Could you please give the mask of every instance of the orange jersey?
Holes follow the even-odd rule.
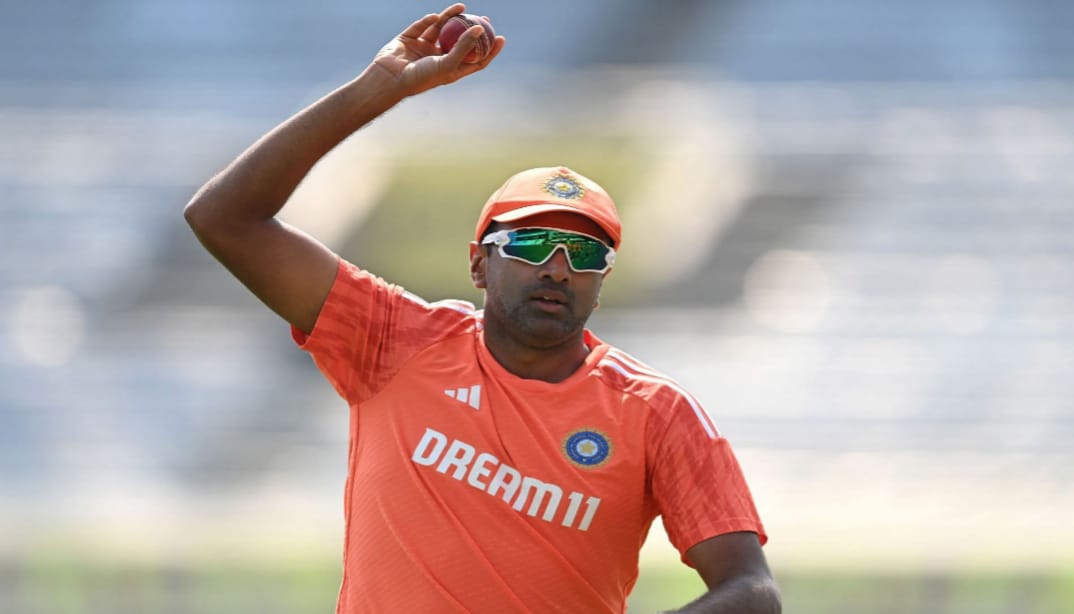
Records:
[[[351,408],[349,467],[345,496],[344,573],[337,612],[622,612],[637,576],[639,550],[656,515],[662,515],[672,543],[681,553],[702,540],[727,532],[750,531],[766,538],[736,458],[701,406],[676,383],[586,332],[585,342],[591,350],[584,364],[567,380],[555,383],[520,378],[505,370],[488,351],[483,340],[481,312],[461,301],[426,302],[343,261],[312,334],[292,333]]]

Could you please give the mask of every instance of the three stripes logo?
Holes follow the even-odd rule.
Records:
[[[444,392],[447,396],[460,402],[467,404],[476,411],[480,409],[481,385],[474,385],[469,387],[461,387],[454,389],[446,389]]]

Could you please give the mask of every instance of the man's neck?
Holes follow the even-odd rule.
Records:
[[[581,367],[590,351],[584,342],[584,334],[580,333],[559,345],[546,348],[536,348],[525,344],[507,335],[486,329],[484,336],[485,345],[498,363],[511,373],[521,378],[539,380],[551,383],[558,383],[568,378]]]

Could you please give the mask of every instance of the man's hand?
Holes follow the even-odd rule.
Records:
[[[483,69],[499,54],[505,43],[504,36],[497,36],[490,53],[478,63],[467,63],[463,61],[482,33],[481,26],[474,26],[461,36],[458,42],[449,53],[443,54],[438,41],[441,29],[450,18],[465,11],[465,4],[457,3],[438,14],[429,14],[415,22],[381,49],[373,60],[373,65],[385,70],[396,79],[404,95],[411,96],[440,85],[447,84]]]

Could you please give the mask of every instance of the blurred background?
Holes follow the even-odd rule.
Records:
[[[738,451],[772,540],[765,550],[784,591],[785,611],[800,613],[1057,613],[1074,611],[1074,39],[1074,4],[1053,0],[682,0],[471,4],[509,38],[501,58],[481,75],[405,102],[331,153],[301,187],[283,214],[350,259],[430,300],[451,296],[481,302],[466,275],[466,247],[479,206],[507,175],[529,166],[567,164],[598,180],[616,197],[625,220],[624,250],[591,325],[598,335],[675,377],[699,398]],[[287,328],[204,253],[182,220],[182,208],[196,189],[269,128],[359,72],[382,44],[439,2],[125,0],[3,2],[0,23],[0,613],[331,612],[338,587],[346,445],[346,407],[289,338]],[[631,613],[682,605],[703,590],[657,529],[647,545]]]

